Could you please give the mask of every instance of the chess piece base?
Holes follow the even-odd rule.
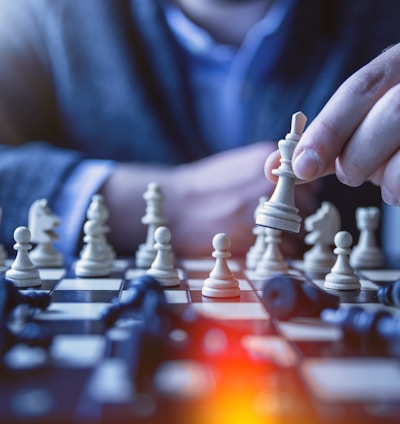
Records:
[[[361,286],[358,276],[354,274],[353,276],[347,275],[342,275],[335,273],[330,273],[325,276],[324,288],[334,290],[360,290]]]
[[[256,224],[266,227],[297,233],[300,231],[301,223],[301,217],[297,214],[298,210],[297,208],[289,207],[286,205],[280,203],[274,202],[270,200],[266,204],[261,210],[258,214],[256,218]]]
[[[99,262],[84,260],[79,260],[76,265],[75,270],[75,275],[78,277],[105,277],[110,275],[111,270],[109,264],[97,263]]]
[[[223,280],[224,279],[219,280],[214,278],[209,278],[205,280],[202,290],[202,295],[206,297],[217,298],[223,298],[240,297],[240,290],[237,279]]]
[[[154,269],[150,268],[147,272],[148,275],[150,275],[159,281],[160,284],[164,287],[172,287],[179,286],[180,284],[180,280],[179,275],[177,270],[166,270]]]
[[[362,250],[364,251],[358,250],[356,246],[352,252],[350,256],[350,263],[354,268],[373,269],[383,267],[384,263],[383,255],[378,248],[372,248],[368,250]]]
[[[36,287],[41,286],[42,282],[40,276],[39,271],[34,269],[29,272],[30,275],[27,275],[23,272],[17,271],[10,269],[6,272],[5,277],[12,282],[15,286],[19,288],[23,288]]]
[[[255,273],[256,277],[261,278],[267,278],[273,275],[280,274],[284,274],[288,273],[289,269],[286,263],[277,263],[273,262],[267,263],[261,263],[261,261],[257,267],[256,266]]]
[[[46,257],[34,254],[35,251],[32,251],[30,255],[29,255],[31,260],[35,267],[39,267],[44,268],[44,267],[51,268],[62,267],[63,265],[63,258],[61,254],[57,253],[50,255],[46,256]]]

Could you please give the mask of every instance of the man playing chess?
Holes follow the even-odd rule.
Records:
[[[243,254],[252,242],[253,212],[259,196],[272,194],[273,184],[267,182],[263,174],[263,162],[276,147],[276,142],[288,129],[288,117],[300,109],[312,120],[341,83],[354,72],[400,38],[395,1],[386,0],[382,3],[362,0],[351,2],[276,0],[138,0],[107,2],[93,0],[84,2],[22,0],[18,2],[4,1],[0,3],[0,135],[2,160],[0,164],[0,204],[13,212],[4,214],[0,232],[0,240],[11,250],[13,229],[25,221],[28,209],[36,198],[46,198],[63,223],[60,233],[60,244],[65,255],[76,254],[85,212],[92,195],[100,190],[110,208],[110,240],[120,253],[131,253],[144,238],[145,230],[140,222],[144,207],[141,197],[149,181],[161,181],[167,197],[165,207],[177,253],[200,254],[209,251],[209,242],[214,233],[225,232],[230,235],[234,254]],[[399,47],[393,47],[345,83],[310,127],[296,153],[295,171],[304,178],[314,178],[333,171],[333,159],[343,151],[336,170],[342,182],[355,186],[369,177],[383,184],[384,200],[395,201],[398,188],[389,182],[395,161],[387,161],[397,150],[395,101]],[[316,199],[318,184],[308,184],[296,189],[296,205],[305,217],[319,206],[319,201],[327,197],[341,207],[343,219],[352,223],[356,206],[380,204],[378,193],[369,186],[350,195],[357,198],[353,205],[342,201],[349,191],[328,179]],[[294,256],[302,250],[303,238],[290,238],[282,246],[286,255]],[[376,157],[375,150],[362,147],[382,145],[386,145]],[[377,144],[374,137],[380,128],[384,128]],[[388,172],[383,174],[384,164],[388,164]],[[382,110],[389,111],[381,121]],[[300,164],[308,157],[306,168]]]

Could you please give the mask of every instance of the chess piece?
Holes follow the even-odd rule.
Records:
[[[155,259],[157,253],[154,246],[154,233],[159,226],[165,225],[167,221],[162,214],[162,208],[164,196],[159,185],[154,182],[149,183],[146,191],[143,196],[146,202],[146,213],[142,218],[142,223],[148,226],[146,242],[139,246],[135,257],[136,263],[136,267],[141,268],[149,268]]]
[[[49,293],[40,291],[33,290],[21,291],[14,285],[12,281],[0,276],[0,309],[7,314],[11,312],[14,308],[21,304],[25,304],[32,308],[38,308],[44,310],[50,305],[51,301],[51,296]]]
[[[378,301],[383,304],[390,306],[393,306],[399,308],[400,306],[400,278],[399,280],[394,281],[379,288],[377,295]]]
[[[63,264],[63,255],[53,247],[53,243],[59,238],[55,230],[60,225],[60,221],[59,217],[55,215],[49,206],[47,199],[39,199],[34,202],[30,208],[28,220],[28,226],[31,233],[31,242],[37,243],[37,246],[31,251],[29,255],[32,262],[36,267],[61,267]]]
[[[151,266],[147,271],[147,274],[153,277],[159,281],[161,285],[166,287],[177,286],[180,284],[180,280],[178,272],[174,265],[174,261],[175,255],[173,254],[172,247],[170,243],[171,238],[171,234],[168,228],[164,226],[161,226],[156,229],[154,233],[156,256]]]
[[[301,112],[297,112],[292,116],[292,120],[290,133],[286,135],[285,139],[278,142],[278,146],[281,156],[279,168],[272,171],[274,175],[278,175],[278,181],[272,196],[263,206],[257,216],[256,221],[257,225],[298,233],[300,229],[301,218],[298,214],[298,210],[295,206],[294,195],[294,188],[296,177],[292,168],[292,155],[297,143],[300,139],[306,123],[307,117]]]
[[[228,259],[231,255],[230,251],[229,251],[231,244],[230,238],[224,233],[218,233],[213,238],[212,243],[214,250],[212,254],[216,261],[213,269],[210,273],[208,278],[203,282],[202,295],[206,297],[219,298],[227,298],[240,296],[240,290],[238,280],[234,278],[228,264]]]
[[[352,238],[351,234],[345,231],[340,231],[335,236],[334,240],[336,247],[333,252],[337,255],[336,261],[330,272],[325,277],[324,288],[334,290],[358,290],[361,286],[358,275],[355,274],[350,264],[349,258],[351,251]]]
[[[305,243],[314,246],[303,255],[303,269],[308,275],[314,278],[322,277],[326,275],[334,265],[336,258],[332,248],[335,236],[340,230],[341,221],[338,209],[331,202],[322,202],[321,207],[312,215],[306,218],[304,222],[305,228],[308,233],[305,238]]]
[[[105,203],[104,196],[100,194],[96,194],[92,196],[91,202],[88,208],[87,213],[87,217],[89,220],[93,220],[98,224],[100,231],[99,236],[98,234],[99,249],[102,250],[104,255],[111,265],[116,258],[116,254],[114,249],[108,241],[106,235],[110,230],[107,224],[107,222],[109,215],[108,209]]]
[[[144,274],[129,281],[128,285],[125,291],[125,296],[117,302],[113,302],[102,314],[102,318],[108,329],[111,328],[117,320],[126,316],[133,315],[137,318],[138,316],[142,320],[147,321],[145,325],[152,328],[160,326],[160,315],[164,310],[168,309],[168,303],[165,294],[165,290],[157,279],[148,274]]]
[[[266,240],[266,248],[265,252],[260,260],[257,265],[255,271],[255,275],[259,278],[265,278],[269,277],[274,274],[284,274],[288,272],[288,266],[284,259],[279,247],[281,240],[281,231],[271,228],[265,228]]]
[[[326,308],[335,309],[339,307],[340,298],[324,291],[312,284],[299,280],[287,275],[277,275],[268,279],[264,286],[261,300],[270,315],[281,320],[286,320],[298,317],[319,317],[321,312]]]
[[[87,220],[84,225],[84,235],[85,233],[84,241],[86,244],[83,249],[80,258],[77,262],[75,268],[75,274],[79,277],[104,277],[110,274],[112,265],[104,252],[101,240],[101,236],[103,233],[103,227],[94,220]]]
[[[398,317],[383,309],[368,311],[359,306],[353,306],[349,308],[340,308],[337,310],[326,309],[321,314],[321,318],[324,322],[337,325],[341,327],[348,342],[361,346],[366,346],[370,354],[372,350],[379,350],[394,351],[398,354],[400,338],[400,321]]]
[[[358,243],[353,249],[350,256],[350,264],[355,268],[363,268],[367,269],[372,268],[378,268],[384,265],[384,260],[383,255],[377,245],[374,232],[376,231],[379,225],[380,211],[378,207],[369,207],[367,208],[357,208],[356,213],[356,218],[357,226],[360,231],[360,235]]]
[[[0,268],[2,268],[6,266],[6,261],[8,256],[5,248],[3,244],[0,243]],[[1,222],[2,214],[2,208],[0,208],[0,220]]]
[[[35,287],[40,286],[42,282],[40,276],[38,269],[35,267],[30,259],[28,252],[32,247],[30,243],[31,235],[29,228],[20,225],[14,232],[14,237],[15,243],[13,247],[17,252],[16,257],[9,270],[6,270],[5,277],[13,283],[16,287],[20,288]]]
[[[10,325],[9,318],[18,305],[27,305],[32,308],[39,308],[43,310],[47,308],[51,301],[51,297],[49,293],[34,290],[20,291],[11,280],[0,276],[0,365],[4,366],[4,355],[12,348],[18,344],[26,344],[33,347],[49,348],[53,338],[48,328],[42,327],[33,322],[24,323],[23,327]],[[29,229],[26,227],[18,227],[14,233],[14,237],[18,243],[28,243],[30,239]],[[19,255],[19,260],[29,258],[25,251],[25,255]]]
[[[255,242],[250,248],[246,255],[246,269],[255,269],[258,263],[262,257],[264,253],[266,248],[265,236],[265,228],[261,226],[256,225],[253,229],[253,234],[255,234],[256,238]],[[255,220],[259,211],[267,200],[267,196],[260,196],[258,205],[255,210],[254,215]]]

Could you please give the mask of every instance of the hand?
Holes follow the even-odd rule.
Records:
[[[140,221],[145,211],[145,205],[142,196],[149,181],[159,182],[165,196],[164,211],[172,236],[171,241],[178,256],[210,256],[212,249],[212,239],[216,233],[225,232],[231,237],[233,255],[244,255],[254,241],[252,230],[254,226],[254,212],[260,196],[271,195],[275,186],[268,181],[263,174],[263,170],[265,159],[275,147],[275,143],[262,142],[221,153],[199,161],[172,168],[126,164],[119,165],[114,174],[106,183],[102,190],[110,209],[110,225],[111,229],[110,240],[119,251],[133,251],[137,244],[145,240],[146,228]],[[299,193],[297,207],[308,214],[315,210],[314,197],[315,192],[311,185],[305,185]],[[293,256],[302,241],[294,235],[285,236],[282,251]]]
[[[389,204],[400,204],[400,150],[400,43],[384,52],[345,81],[306,130],[297,146],[293,156],[293,169],[298,177],[307,180],[314,179],[330,173],[335,173],[340,181],[350,186],[358,186],[367,180],[381,186],[382,199]],[[276,151],[268,160],[265,172],[272,178],[271,172],[277,162]]]

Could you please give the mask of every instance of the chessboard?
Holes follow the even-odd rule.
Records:
[[[229,268],[239,283],[240,296],[219,299],[202,296],[202,286],[216,262],[210,258],[175,258],[180,284],[173,287],[140,286],[147,271],[135,267],[134,258],[117,258],[108,277],[77,278],[72,264],[69,268],[39,268],[42,284],[33,292],[48,294],[52,300],[48,306],[33,307],[23,302],[10,311],[7,324],[17,333],[26,326],[34,324],[35,332],[47,335],[49,341],[44,347],[18,342],[7,345],[3,335],[0,387],[0,421],[6,423],[169,423],[357,423],[400,422],[400,365],[396,343],[384,343],[383,339],[360,335],[335,322],[297,311],[282,318],[272,314],[266,299],[266,287],[272,281],[312,287],[311,291],[324,296],[323,280],[311,279],[304,273],[301,261],[289,261],[288,273],[260,280],[254,272],[246,269],[244,258],[229,258]],[[337,298],[336,313],[350,311],[355,305],[372,316],[378,311],[396,322],[400,309],[378,303],[377,290],[400,278],[400,270],[357,270],[361,284],[361,290],[328,293]],[[279,286],[271,300],[276,301],[281,294]],[[33,291],[26,288],[20,292],[28,295]]]
[[[107,207],[101,194],[93,195],[83,228],[83,247],[75,261],[67,265],[53,245],[59,220],[51,211],[45,199],[39,199],[29,210],[28,227],[18,227],[14,233],[16,258],[7,262],[4,246],[0,245],[0,264],[3,268],[0,284],[0,421],[5,423],[76,424],[162,423],[219,424],[297,423],[318,424],[400,422],[400,270],[385,269],[382,255],[374,237],[380,216],[378,208],[358,208],[356,220],[361,236],[352,249],[352,235],[342,229],[337,209],[327,201],[304,221],[306,232],[305,243],[311,246],[300,261],[284,258],[280,249],[281,231],[298,232],[302,221],[293,202],[295,179],[290,162],[292,153],[305,125],[305,114],[293,114],[290,133],[278,143],[281,157],[276,188],[270,199],[260,198],[255,213],[255,242],[244,258],[231,258],[229,234],[219,233],[214,236],[209,258],[176,257],[171,242],[171,234],[162,212],[163,194],[160,186],[152,181],[144,195],[146,210],[141,222],[147,226],[147,239],[130,258],[118,258],[114,249],[107,241]]]

